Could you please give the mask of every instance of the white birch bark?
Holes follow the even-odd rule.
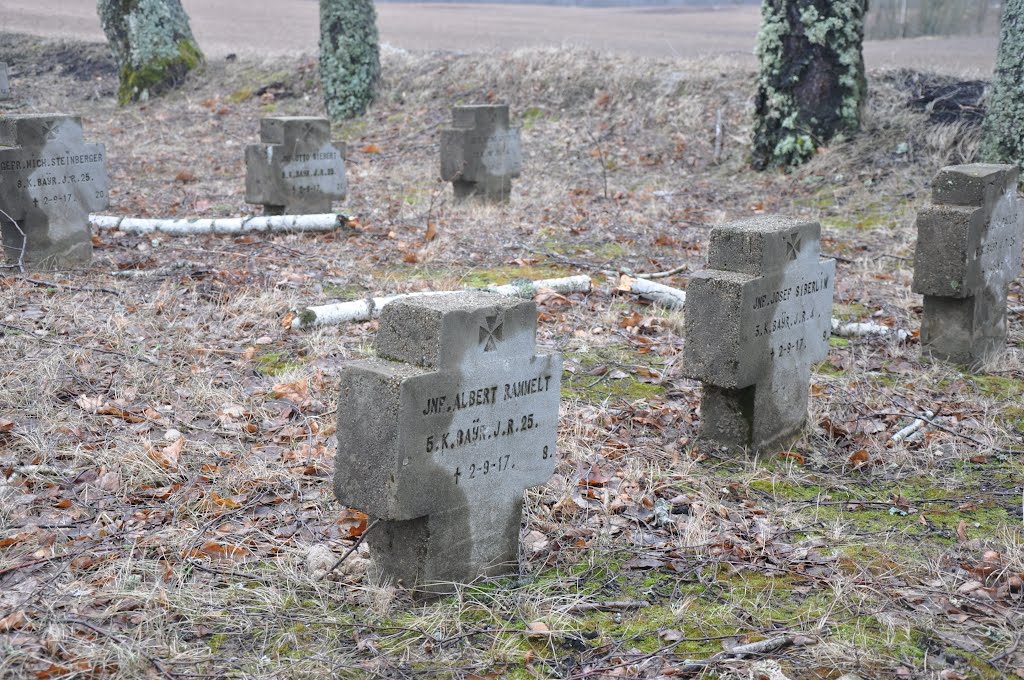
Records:
[[[90,224],[97,229],[119,230],[127,234],[142,235],[157,233],[174,236],[183,235],[216,234],[231,235],[254,232],[278,233],[283,232],[328,232],[344,227],[346,223],[345,217],[337,214],[329,213],[317,215],[298,215],[258,216],[210,219],[206,218],[150,219],[97,215],[90,215]]]
[[[312,306],[295,310],[296,315],[292,322],[291,329],[300,329],[362,321],[368,321],[378,316],[383,308],[395,300],[416,296],[446,294],[454,291],[423,291],[425,292],[404,293],[319,306]],[[506,296],[529,298],[544,290],[549,290],[561,294],[591,291],[591,281],[588,275],[579,275],[570,277],[533,281],[489,287],[488,290]]]

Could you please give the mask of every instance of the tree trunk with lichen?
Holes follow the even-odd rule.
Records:
[[[146,99],[173,88],[183,80],[186,74],[201,64],[204,58],[191,32],[188,17],[179,0],[97,0],[97,10],[101,24],[119,68],[120,80],[118,99],[121,104]]]
[[[845,134],[857,132],[867,91],[862,48],[867,0],[765,0],[762,4],[762,24],[756,50],[760,64],[755,107],[752,163],[756,169],[797,166],[812,157],[818,148]]]
[[[327,110],[332,119],[338,120],[355,118],[365,113],[374,96],[374,91],[380,75],[379,44],[375,10],[372,0],[320,0],[320,61],[321,79]]]
[[[1006,0],[1001,21],[1001,33],[995,73],[988,100],[979,155],[983,161],[1017,164],[1024,171],[1024,0]]]

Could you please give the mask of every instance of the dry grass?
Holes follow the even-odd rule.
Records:
[[[426,607],[368,576],[362,554],[329,579],[321,580],[323,547],[336,559],[351,545],[351,518],[331,496],[334,377],[343,361],[370,352],[375,323],[291,334],[279,322],[292,306],[380,292],[438,288],[573,271],[699,269],[710,226],[764,211],[822,220],[825,251],[840,258],[836,314],[917,329],[921,299],[909,293],[914,216],[938,167],[971,158],[978,130],[966,123],[936,124],[906,106],[903,73],[874,73],[863,134],[833,146],[793,174],[755,174],[745,167],[752,74],[724,60],[658,61],[546,49],[485,56],[387,54],[381,100],[365,119],[346,125],[351,196],[343,208],[362,224],[353,234],[259,238],[144,238],[101,233],[93,269],[44,275],[54,285],[39,286],[11,273],[0,284],[0,677],[41,677],[666,677],[687,658],[708,658],[725,644],[787,634],[800,642],[773,656],[790,677],[1002,677],[1023,666],[1019,575],[1024,569],[1018,457],[1001,451],[1021,448],[1024,341],[1020,313],[1011,318],[1011,351],[980,377],[921,360],[918,347],[880,340],[841,341],[814,374],[810,426],[790,457],[743,460],[710,458],[694,440],[700,386],[680,377],[681,318],[612,294],[602,280],[593,295],[543,301],[539,343],[567,357],[558,471],[549,484],[529,492],[520,576],[462,587],[454,597]],[[255,139],[258,115],[320,112],[312,63],[214,62],[179,93],[137,108],[115,109],[109,97],[115,84],[98,48],[12,40],[0,57],[35,73],[19,111],[81,111],[88,137],[108,145],[114,212],[139,215],[220,215],[244,212],[242,147]],[[524,128],[525,168],[508,207],[456,207],[437,178],[437,130],[454,102],[507,100]],[[936,411],[945,430],[929,427],[923,439],[889,448],[887,438],[925,409]],[[707,677],[751,677],[754,659],[720,662]],[[717,111],[726,123],[722,157],[713,160]],[[553,634],[528,637],[525,625],[539,621]],[[599,607],[622,600],[648,604],[619,610]],[[436,241],[423,241],[428,221],[439,227]],[[181,169],[193,171],[196,183],[175,182]],[[1010,304],[1023,303],[1019,279]]]

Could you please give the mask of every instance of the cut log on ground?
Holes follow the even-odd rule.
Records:
[[[328,305],[314,306],[294,310],[295,316],[291,323],[291,329],[303,329],[313,327],[371,320],[379,315],[381,309],[393,301],[419,295],[438,295],[454,291],[423,291],[362,299]],[[529,298],[544,290],[548,290],[562,294],[589,292],[592,284],[589,275],[579,275],[570,277],[532,281],[489,287],[488,290],[506,296]]]
[[[119,230],[127,234],[142,235],[157,233],[174,236],[183,235],[218,234],[230,235],[254,232],[327,232],[346,227],[349,219],[341,214],[328,213],[315,215],[297,215],[257,216],[210,219],[206,218],[150,219],[97,215],[90,215],[90,223],[95,229]]]
[[[911,335],[906,330],[894,328],[877,324],[860,322],[842,323],[839,319],[832,318],[832,335],[845,338],[880,336],[878,337],[892,336],[896,337],[900,342],[906,341]]]
[[[622,275],[619,279],[617,290],[634,294],[649,300],[658,305],[672,309],[682,309],[685,305],[686,295],[685,291],[645,279],[626,275]]]

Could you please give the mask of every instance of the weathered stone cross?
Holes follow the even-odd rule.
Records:
[[[519,129],[510,128],[509,109],[507,105],[479,105],[453,107],[453,128],[441,131],[441,178],[452,182],[456,199],[476,197],[488,202],[508,202],[511,192],[512,178],[520,176],[522,161]]]
[[[977,368],[1005,350],[1007,333],[1007,298],[1009,286],[1021,270],[1024,241],[1024,206],[1017,193],[1018,169],[1010,165],[971,164],[943,168],[933,183],[933,206],[919,213],[913,291],[924,295],[921,341],[926,351],[941,359]]]
[[[347,185],[344,163],[345,144],[330,141],[330,123],[326,118],[306,117],[274,117],[260,119],[260,143],[246,147],[246,202],[262,204],[267,214],[322,214],[331,212],[332,200],[342,200],[346,197]]]
[[[80,119],[76,116],[53,114],[49,115],[16,115],[0,117],[0,207],[7,215],[0,215],[4,252],[7,262],[20,262],[42,268],[66,268],[89,264],[93,255],[88,219],[89,212],[107,207],[108,201],[104,146],[100,144],[85,144]]]
[[[734,451],[759,451],[788,446],[798,435],[806,420],[811,365],[825,359],[829,345],[835,260],[820,261],[820,225],[778,217],[763,217],[717,227],[712,230],[707,269],[693,274],[687,287],[684,358],[684,374],[703,382],[700,437]]]
[[[362,510],[380,522],[367,536],[374,568],[379,574],[401,582],[421,596],[437,596],[480,576],[502,574],[516,569],[524,489],[547,482],[554,469],[560,393],[561,357],[535,354],[536,307],[533,302],[474,292],[419,297],[393,302],[383,309],[376,345],[377,358],[349,363],[342,369],[334,493],[344,505]]]

